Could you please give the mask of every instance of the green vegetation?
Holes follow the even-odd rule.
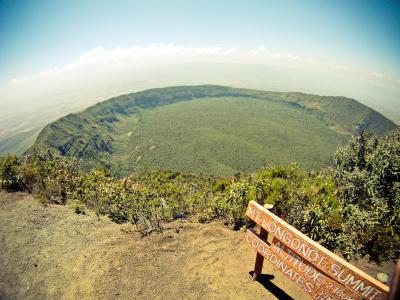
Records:
[[[357,135],[351,140],[349,145],[338,149],[333,176],[339,184],[337,192],[338,199],[342,200],[347,210],[345,213],[354,218],[358,225],[352,228],[353,240],[363,240],[362,247],[358,250],[369,254],[376,259],[382,260],[393,255],[397,257],[400,255],[400,130],[379,139],[361,128]]]
[[[0,158],[0,181],[2,190],[30,190],[44,202],[64,204],[71,203],[77,213],[84,213],[86,209],[93,209],[96,213],[107,215],[117,223],[132,222],[143,235],[162,230],[163,223],[178,218],[194,218],[202,222],[221,220],[227,225],[236,228],[253,225],[244,213],[249,200],[255,200],[261,204],[273,203],[275,213],[324,246],[349,258],[355,255],[369,255],[371,259],[378,261],[400,258],[400,130],[397,129],[382,137],[375,136],[360,128],[349,144],[338,149],[335,156],[335,162],[331,169],[317,172],[304,171],[296,165],[268,167],[249,175],[237,173],[232,177],[225,178],[213,176],[187,175],[172,171],[147,171],[133,174],[123,179],[116,178],[104,167],[87,170],[82,169],[77,159],[46,152],[35,151],[21,160],[14,156],[7,155]]]
[[[22,165],[18,157],[14,155],[6,155],[0,157],[0,188],[4,190],[9,192],[16,191],[20,190],[24,188],[24,181],[22,177],[24,173],[22,170]]]
[[[346,137],[331,130],[322,122],[311,114],[288,105],[255,99],[219,97],[188,101],[158,107],[141,114],[136,124],[132,122],[132,118],[122,119],[114,128],[121,136],[113,135],[114,150],[110,160],[113,170],[123,171],[125,166],[135,166],[135,170],[150,169],[172,169],[185,172],[209,174],[229,175],[239,172],[249,173],[266,165],[289,164],[293,161],[310,170],[329,163],[329,154],[334,152],[338,145],[344,143]],[[129,167],[123,173],[129,173]]]
[[[298,163],[302,168],[315,169],[328,165],[337,146],[344,144],[358,123],[366,124],[371,132],[381,135],[398,126],[378,113],[354,100],[340,97],[325,97],[295,93],[283,93],[241,89],[219,86],[190,86],[155,89],[121,96],[97,104],[78,114],[71,114],[49,125],[40,133],[34,148],[48,148],[63,155],[84,158],[84,164],[89,168],[100,165],[107,167],[117,176],[123,176],[148,169],[170,169],[178,172],[212,174],[225,176],[240,172],[250,173],[266,165]]]

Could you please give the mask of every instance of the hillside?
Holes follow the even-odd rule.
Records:
[[[134,226],[129,224],[118,225],[103,217],[98,217],[93,213],[82,215],[74,214],[71,207],[56,205],[43,205],[29,195],[18,193],[0,193],[0,288],[0,299],[108,299],[112,298],[171,299],[248,299],[249,295],[254,299],[302,299],[307,297],[304,291],[289,280],[281,273],[273,270],[270,264],[265,263],[260,282],[251,282],[247,276],[254,263],[255,253],[244,240],[244,233],[240,231],[233,231],[217,223],[203,224],[181,220],[169,224],[163,233],[153,234],[143,239],[134,231]],[[367,264],[363,261],[359,261],[355,264],[374,276],[379,272],[390,272],[394,266],[390,263],[386,263],[379,267],[373,264]]]
[[[91,165],[99,163],[111,167],[116,174],[124,175],[134,171],[150,168],[171,169],[187,172],[196,172],[224,175],[231,175],[237,172],[251,172],[265,165],[297,163],[308,169],[319,168],[328,164],[337,146],[345,143],[349,135],[360,122],[366,124],[370,130],[380,135],[396,127],[394,123],[375,111],[354,100],[341,97],[326,97],[296,93],[280,93],[207,85],[209,86],[188,86],[154,89],[120,96],[97,104],[80,113],[68,115],[45,127],[38,137],[34,147],[48,147],[63,154],[85,158],[86,163]]]
[[[5,153],[14,153],[18,155],[21,155],[29,149],[34,143],[40,131],[40,128],[37,128],[22,132],[5,139],[1,140],[0,141],[0,154]]]

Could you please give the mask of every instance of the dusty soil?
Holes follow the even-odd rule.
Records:
[[[255,253],[245,242],[243,232],[231,230],[218,223],[201,224],[180,220],[167,224],[163,234],[154,233],[145,238],[141,238],[130,224],[118,225],[104,217],[100,218],[91,213],[84,215],[75,214],[70,206],[43,205],[29,195],[0,193],[0,299],[108,299],[112,298],[151,299],[307,299],[307,294],[284,276],[274,270],[266,263],[263,270],[263,275],[258,282],[252,282],[248,275],[254,265]],[[368,272],[374,275],[384,267],[369,265]]]

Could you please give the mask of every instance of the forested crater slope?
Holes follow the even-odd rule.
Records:
[[[57,151],[64,155],[81,157],[87,165],[101,164],[111,168],[117,174],[122,175],[146,169],[170,169],[187,172],[223,175],[231,175],[237,172],[250,172],[266,165],[283,164],[295,162],[308,169],[320,168],[328,164],[337,146],[345,143],[358,124],[364,124],[372,132],[382,135],[398,126],[379,113],[353,99],[338,97],[311,95],[300,93],[271,92],[211,85],[182,86],[147,90],[120,96],[97,104],[80,113],[70,114],[46,126],[39,135],[34,147],[39,148],[46,147]]]

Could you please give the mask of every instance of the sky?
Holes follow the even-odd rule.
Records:
[[[392,118],[400,120],[400,1],[360,0],[315,1],[219,0],[118,1],[86,0],[0,0],[0,116],[4,121],[20,112],[21,106],[27,111],[28,107],[40,110],[44,107],[66,105],[60,114],[78,109],[113,95],[150,87],[172,84],[217,83],[274,90],[300,90],[305,92],[353,97],[379,110]],[[0,138],[2,123],[0,118]]]
[[[273,52],[281,52],[310,57],[338,64],[351,65],[400,78],[400,1],[341,0],[335,1],[253,1],[221,1],[217,0],[205,1],[148,0],[144,1],[58,0],[0,0],[0,73],[2,82],[69,63],[85,52],[100,46],[107,48],[137,46],[145,46],[156,43],[172,43],[185,46],[199,47],[214,46],[248,48],[264,46]]]

